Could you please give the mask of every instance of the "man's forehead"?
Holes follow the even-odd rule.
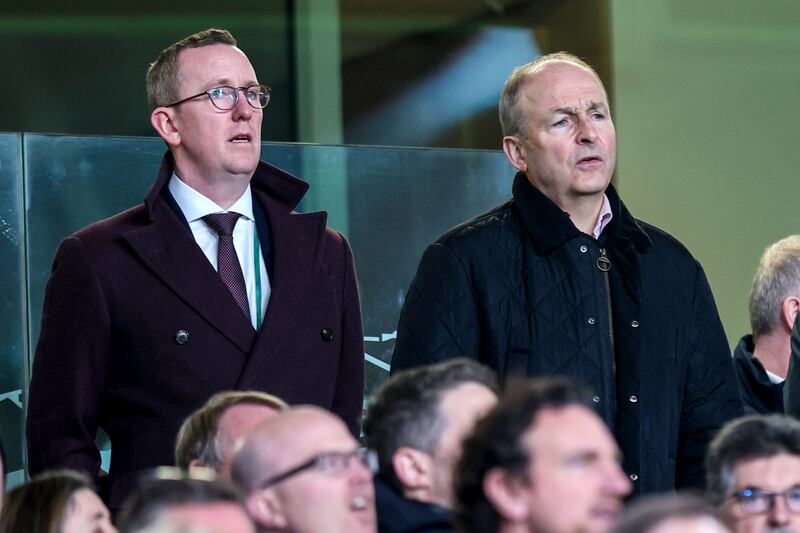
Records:
[[[737,488],[743,488],[749,486],[756,486],[772,490],[783,490],[791,486],[800,485],[800,456],[784,453],[780,453],[772,456],[747,459],[738,461],[734,468],[734,472]]]
[[[581,108],[598,107],[608,107],[606,91],[596,74],[581,66],[565,62],[555,62],[546,64],[527,76],[522,88],[522,97],[532,103],[554,108],[567,105],[574,107],[579,103]]]
[[[205,46],[182,49],[177,56],[178,69],[180,78],[200,78],[204,81],[210,82],[217,81],[229,81],[239,83],[237,78],[244,76],[251,79],[245,80],[256,82],[256,75],[251,63],[242,50],[232,45],[220,43]]]
[[[545,408],[541,410],[529,426],[523,438],[532,454],[547,452],[559,452],[570,453],[576,450],[593,450],[604,453],[619,454],[618,447],[604,424],[594,412],[581,405],[569,405],[562,407]]]

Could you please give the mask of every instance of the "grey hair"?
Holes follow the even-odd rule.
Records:
[[[523,116],[517,106],[520,90],[525,81],[548,65],[554,63],[567,63],[575,65],[592,73],[598,80],[605,91],[604,87],[596,71],[587,63],[577,56],[567,52],[562,51],[545,55],[515,69],[506,81],[499,102],[499,117],[503,134],[505,136],[519,135],[524,133],[523,128]]]
[[[792,295],[800,295],[800,235],[791,235],[773,244],[766,249],[760,261],[754,278],[749,301],[749,312],[752,332],[755,337],[770,333],[777,327],[781,314],[781,304],[788,297]]]

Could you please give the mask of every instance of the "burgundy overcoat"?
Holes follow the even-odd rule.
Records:
[[[293,211],[309,184],[261,161],[250,184],[255,199],[267,214],[272,290],[262,329],[256,332],[163,193],[174,168],[168,153],[144,204],[84,228],[62,242],[56,254],[44,304],[40,336],[33,366],[26,426],[30,474],[54,467],[72,467],[96,476],[101,461],[94,437],[99,426],[109,434],[112,444],[108,502],[117,509],[141,470],[172,463],[176,433],[183,419],[218,391],[256,389],[275,394],[288,402],[320,405],[340,415],[356,435],[362,406],[364,366],[362,324],[352,251],[342,235],[326,227],[326,212],[300,214]]]

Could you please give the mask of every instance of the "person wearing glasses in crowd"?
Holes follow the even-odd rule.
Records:
[[[735,520],[736,533],[800,533],[800,421],[784,415],[773,414],[747,416],[731,422],[722,429],[710,444],[706,464],[706,477],[708,493],[715,502],[729,512]]]
[[[376,531],[376,517],[372,476],[377,470],[377,457],[373,451],[361,448],[338,416],[317,407],[299,406],[284,412],[262,423],[245,436],[234,455],[231,471],[232,480],[245,492],[247,508],[260,531],[324,532],[329,533],[371,533]]]
[[[99,427],[109,434],[113,448],[109,477],[104,478],[111,508],[115,510],[134,485],[139,471],[172,462],[175,437],[182,420],[221,390],[263,390],[279,396],[287,402],[317,404],[341,416],[352,434],[357,434],[363,398],[363,342],[359,300],[351,248],[341,234],[325,227],[326,213],[294,213],[309,184],[259,160],[264,109],[270,101],[270,89],[258,79],[252,65],[229,31],[210,29],[185,38],[163,50],[146,74],[152,126],[169,147],[157,178],[143,204],[78,231],[59,244],[47,290],[30,388],[27,425],[29,467],[32,474],[61,465],[99,475],[101,459],[94,440]]]

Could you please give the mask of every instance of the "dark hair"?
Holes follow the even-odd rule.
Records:
[[[69,470],[55,470],[42,473],[27,483],[17,487],[7,494],[0,519],[0,531],[7,533],[55,533],[59,532],[76,492],[83,489],[94,490],[93,484],[87,476],[81,473]]]
[[[637,500],[625,513],[613,533],[646,533],[651,529],[671,519],[708,517],[716,521],[722,526],[732,531],[734,527],[730,517],[719,508],[714,506],[700,492],[682,492],[684,493],[654,495]]]
[[[499,467],[512,474],[522,474],[532,459],[521,443],[521,438],[531,426],[540,412],[548,408],[558,408],[570,405],[581,405],[593,410],[590,390],[565,376],[512,381],[496,406],[477,425],[474,431],[465,441],[461,457],[455,469],[454,481],[456,497],[454,517],[461,529],[468,533],[481,533],[498,530],[499,516],[483,491],[483,480],[489,470]]]
[[[441,409],[441,400],[444,393],[466,383],[479,383],[497,393],[496,376],[491,369],[472,360],[464,358],[457,358],[441,363],[403,371],[395,375],[380,388],[368,409],[363,427],[366,446],[377,452],[382,476],[399,491],[403,488],[394,471],[391,460],[400,447],[409,447],[431,454],[437,450],[445,424]]]
[[[155,61],[150,65],[146,75],[146,85],[148,101],[151,110],[157,107],[167,105],[179,100],[178,91],[179,82],[178,55],[182,50],[189,48],[197,48],[216,44],[237,45],[235,38],[226,30],[211,28],[191,35],[171,45],[163,50]]]
[[[227,410],[236,405],[261,405],[273,408],[278,411],[283,411],[289,407],[282,399],[260,391],[224,391],[214,395],[202,406],[185,419],[179,430],[176,440],[175,456],[176,466],[187,470],[193,460],[199,460],[205,466],[212,468],[218,468],[223,459],[220,455],[218,437],[219,421]]]
[[[164,478],[143,480],[136,491],[126,500],[120,513],[118,525],[120,533],[136,533],[156,524],[164,512],[175,506],[191,504],[204,504],[228,502],[240,505],[246,514],[242,495],[231,485],[219,480],[194,478],[181,474],[178,469],[169,469],[170,472],[178,472],[174,478]]]
[[[742,417],[727,423],[710,443],[705,463],[707,491],[717,504],[722,504],[733,488],[735,481],[734,471],[738,463],[745,460],[771,457],[783,453],[800,456],[800,421],[788,416],[773,414],[771,415],[754,415]]]

